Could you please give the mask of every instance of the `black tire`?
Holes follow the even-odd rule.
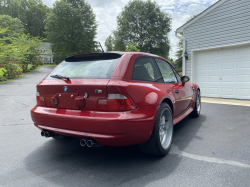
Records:
[[[158,111],[154,126],[153,131],[149,140],[145,143],[140,145],[141,150],[146,153],[149,154],[157,156],[165,156],[169,151],[171,146],[173,134],[173,122],[172,111],[170,107],[167,103],[162,103]],[[160,131],[163,131],[160,129],[163,129],[161,125],[162,115],[166,115],[164,119],[165,119],[165,126],[169,126],[165,128],[168,129],[169,129],[169,134],[168,132],[166,136],[169,138],[166,138],[167,142],[166,146],[164,147],[161,142],[160,137]],[[167,121],[166,119],[167,117]]]
[[[189,116],[192,117],[196,118],[199,117],[201,109],[201,104],[200,91],[201,90],[197,89],[196,98],[194,110],[191,112]]]

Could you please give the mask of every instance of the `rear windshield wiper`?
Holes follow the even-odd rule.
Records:
[[[70,81],[70,78],[65,76],[57,75],[51,75],[50,77],[61,79],[68,79],[66,80]]]

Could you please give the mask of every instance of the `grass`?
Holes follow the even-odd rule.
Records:
[[[45,64],[42,66],[58,66],[55,64]]]
[[[3,84],[17,79],[25,76],[29,74],[34,72],[35,71],[36,71],[42,67],[43,67],[43,66],[39,66],[34,69],[35,70],[31,70],[29,69],[33,66],[30,64],[28,66],[29,71],[28,69],[28,72],[24,73],[23,72],[20,76],[19,74],[19,77],[9,79],[6,81],[1,81],[0,84]],[[0,67],[0,77],[4,76],[3,75],[3,72]],[[44,65],[45,66],[57,66],[54,64],[49,64],[47,65],[48,64]],[[21,68],[20,70],[22,70]]]

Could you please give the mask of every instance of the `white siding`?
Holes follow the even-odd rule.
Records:
[[[228,0],[192,24],[185,28],[183,34],[186,39],[186,49],[189,55],[189,59],[186,62],[186,75],[191,77],[191,68],[192,57],[191,55],[193,50],[204,48],[211,48],[219,46],[232,45],[245,42],[250,41],[250,0]]]

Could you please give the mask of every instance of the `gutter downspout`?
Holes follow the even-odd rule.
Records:
[[[179,36],[177,33],[177,31],[175,31],[175,37],[176,37],[181,40],[183,40],[183,47],[182,62],[182,76],[186,75],[185,74],[185,68],[186,70],[185,63],[185,58],[184,54],[186,50],[186,40],[183,36]]]

